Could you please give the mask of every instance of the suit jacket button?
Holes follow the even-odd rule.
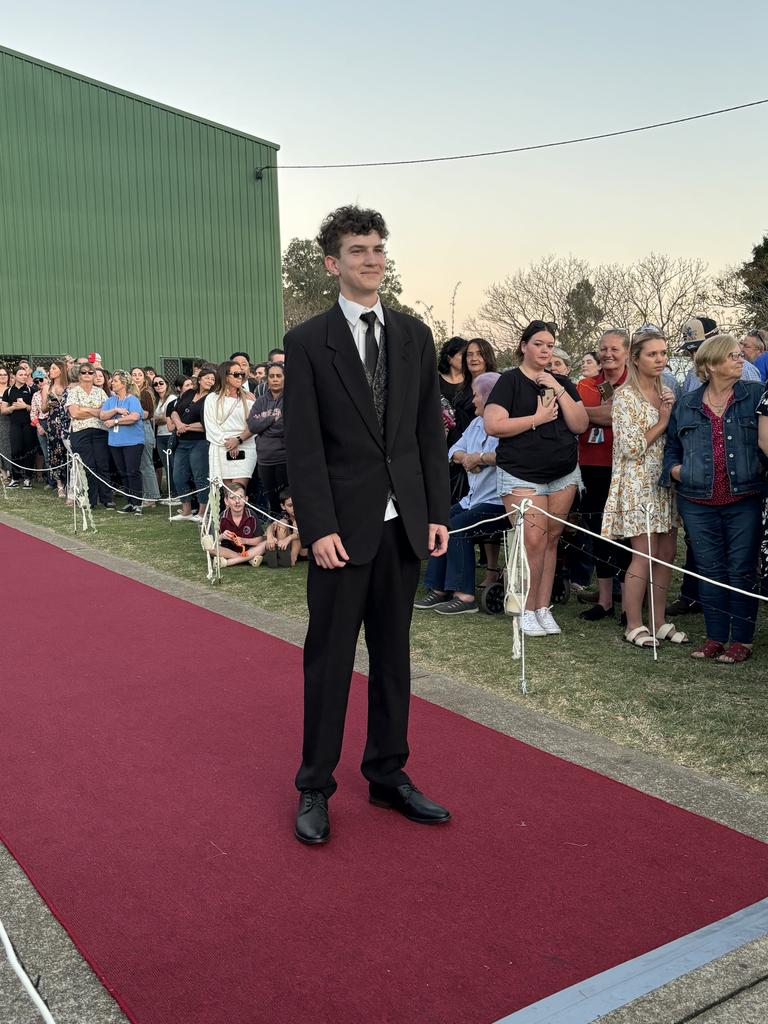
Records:
[[[386,459],[387,464],[391,464],[391,457],[388,456]]]

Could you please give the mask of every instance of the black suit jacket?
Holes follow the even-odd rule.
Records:
[[[323,536],[338,532],[352,563],[361,565],[375,557],[381,537],[388,492],[392,488],[408,539],[417,557],[427,558],[428,523],[449,524],[448,462],[441,413],[434,344],[430,328],[413,317],[385,308],[384,315],[389,377],[384,438],[380,431],[371,391],[354,339],[338,302],[329,310],[291,330],[285,337],[286,367],[284,414],[289,483],[302,542],[308,546]]]

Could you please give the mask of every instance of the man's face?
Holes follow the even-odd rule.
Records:
[[[763,351],[756,337],[748,335],[740,340],[739,344],[740,350],[746,360],[752,363]]]
[[[378,290],[384,275],[386,264],[384,244],[378,232],[372,232],[366,235],[344,235],[341,240],[339,256],[325,256],[324,265],[330,274],[339,277],[342,293],[356,302],[361,300],[367,305]]]
[[[257,366],[254,372],[254,379],[258,382],[264,381],[266,378],[266,371],[264,366]]]
[[[244,372],[245,376],[243,379],[247,379],[250,372],[250,365],[248,359],[241,355],[238,355],[233,358],[232,362],[237,364],[238,367]]]
[[[285,360],[285,353],[277,353],[272,356],[271,362],[275,363],[284,364]]]

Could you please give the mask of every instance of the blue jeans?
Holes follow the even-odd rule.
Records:
[[[761,514],[763,501],[762,496],[747,497],[731,505],[713,506],[698,504],[677,494],[678,509],[684,521],[698,572],[709,580],[719,581],[757,594],[757,564],[762,532]],[[699,580],[699,588],[708,638],[724,644],[729,641],[750,644],[754,636],[758,602],[756,598],[747,597],[721,588],[712,583]]]
[[[467,530],[463,533],[450,536],[446,555],[429,559],[425,579],[426,589],[474,594],[476,573],[474,548],[478,535],[488,535],[504,530],[508,524],[503,519],[480,530]],[[503,504],[481,503],[468,510],[463,509],[458,503],[451,507],[449,527],[451,530],[476,524],[484,520],[498,516],[504,512]]]
[[[180,495],[187,495],[194,489],[198,490],[197,499],[200,504],[207,504],[208,497],[208,441],[192,441],[180,439],[174,457],[174,478],[176,493]],[[184,501],[191,501],[188,496]]]

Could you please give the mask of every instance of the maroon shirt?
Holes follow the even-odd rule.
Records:
[[[220,519],[219,529],[222,535],[225,531],[229,531],[240,537],[251,539],[262,536],[263,532],[259,523],[255,516],[245,509],[240,523],[236,524],[229,509],[226,509]],[[221,546],[234,550],[238,550],[238,546],[222,536]]]

